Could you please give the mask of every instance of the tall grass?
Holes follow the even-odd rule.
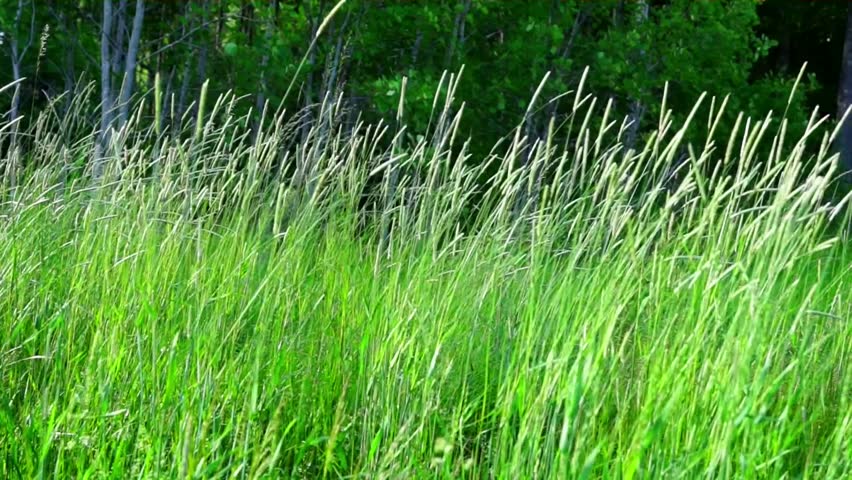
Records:
[[[302,115],[267,109],[258,125],[234,113],[238,98],[226,94],[181,124],[164,125],[160,94],[146,97],[106,151],[105,176],[93,180],[89,169],[97,136],[86,117],[88,91],[80,93],[66,116],[47,111],[32,123],[29,154],[6,150],[0,225],[0,475],[4,478],[663,478],[848,478],[852,472],[852,258],[847,197],[829,197],[837,171],[825,120],[813,117],[802,138],[786,138],[786,120],[739,118],[730,139],[713,138],[726,103],[703,98],[684,124],[675,125],[666,107],[655,131],[639,151],[625,150],[621,141],[627,126],[581,89],[565,98],[574,108],[541,139],[524,138],[521,124],[486,158],[471,158],[458,125],[464,108],[453,98],[458,76],[443,78],[428,131],[411,136],[401,126],[344,124],[341,103],[327,98],[308,130],[300,129]],[[678,161],[687,128],[701,128],[706,114],[707,141]]]

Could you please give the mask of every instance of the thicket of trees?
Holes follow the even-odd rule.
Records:
[[[81,86],[96,82],[103,108],[94,118],[104,136],[127,121],[129,101],[141,92],[153,90],[158,77],[164,97],[163,126],[194,111],[203,82],[210,78],[208,96],[229,90],[252,97],[243,107],[258,109],[283,102],[293,110],[304,109],[306,124],[324,97],[339,97],[354,116],[394,119],[405,77],[406,122],[414,133],[429,123],[434,93],[443,72],[465,70],[457,97],[466,100],[463,133],[475,132],[483,150],[526,116],[525,128],[531,137],[543,135],[550,120],[571,107],[557,95],[578,86],[586,66],[591,67],[586,85],[596,94],[611,101],[613,113],[633,120],[624,142],[633,147],[655,125],[665,81],[669,82],[668,105],[685,114],[702,91],[718,96],[730,94],[729,115],[741,110],[758,115],[786,110],[790,90],[804,61],[811,63],[787,114],[793,128],[803,123],[817,105],[821,112],[839,116],[852,101],[852,21],[846,1],[722,0],[546,0],[527,2],[488,0],[385,1],[275,0],[201,0],[190,2],[164,2],[148,0],[0,0],[2,84],[25,79],[2,93],[0,107],[10,121],[22,116],[22,125],[50,100],[67,91],[65,106]],[[534,109],[527,106],[545,73],[551,72]],[[842,137],[852,153],[852,126]],[[845,164],[852,169],[852,155],[844,154]]]

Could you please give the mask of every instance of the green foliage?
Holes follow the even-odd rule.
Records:
[[[402,77],[408,78],[405,122],[411,130],[423,131],[430,121],[431,101],[444,71],[457,72],[464,66],[464,78],[457,90],[460,97],[478,100],[468,105],[461,133],[474,136],[473,150],[482,153],[513,128],[526,111],[535,86],[550,71],[534,115],[527,120],[529,136],[542,137],[551,116],[562,122],[572,106],[558,95],[577,89],[584,67],[591,67],[586,89],[612,102],[613,119],[638,112],[638,133],[654,130],[664,83],[669,82],[668,103],[678,112],[684,112],[703,91],[718,97],[730,94],[730,109],[761,116],[779,103],[778,91],[789,90],[799,65],[778,72],[766,68],[767,56],[778,50],[784,24],[800,36],[819,36],[795,18],[807,18],[812,13],[837,24],[837,9],[809,3],[795,6],[795,13],[779,10],[775,2],[690,0],[505,2],[496,0],[347,2],[330,21],[311,52],[308,48],[315,32],[335,3],[329,1],[309,0],[298,2],[266,1],[206,0],[197,2],[150,2],[145,18],[138,84],[141,90],[152,89],[153,77],[160,73],[167,99],[176,95],[175,117],[180,117],[199,92],[205,76],[211,79],[210,92],[215,95],[231,90],[241,95],[260,95],[275,106],[283,99],[289,109],[299,109],[342,93],[350,108],[370,120],[395,118]],[[99,31],[85,27],[100,16],[100,2],[37,3],[35,27],[40,32],[44,24],[56,24],[38,80],[23,93],[29,98],[43,91],[55,96],[82,71],[97,79]],[[789,107],[789,118],[805,119],[814,99],[826,99],[826,89],[814,82],[801,101]],[[5,0],[0,22],[7,33],[18,2]],[[301,90],[285,100],[283,94],[293,78]],[[34,74],[35,57],[32,53],[25,59],[25,74]],[[307,61],[296,78],[296,67],[304,57]],[[62,43],[74,48],[67,59]],[[833,74],[818,71],[821,82]],[[43,107],[42,98],[32,104]]]

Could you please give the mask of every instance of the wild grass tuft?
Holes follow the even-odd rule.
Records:
[[[340,102],[327,98],[307,129],[302,114],[268,110],[258,123],[236,114],[234,95],[201,100],[196,119],[165,126],[157,88],[152,126],[143,102],[104,151],[104,176],[93,182],[90,167],[98,137],[83,117],[91,91],[78,92],[67,116],[45,113],[34,122],[24,169],[16,152],[5,151],[0,222],[0,478],[335,478],[848,478],[852,473],[852,248],[849,238],[849,197],[831,197],[837,166],[825,120],[813,117],[802,139],[785,138],[786,119],[740,117],[731,138],[714,138],[726,102],[702,99],[684,124],[676,125],[666,109],[639,151],[625,151],[621,141],[628,127],[581,88],[565,121],[552,121],[544,139],[526,138],[521,124],[486,158],[471,158],[458,124],[464,108],[453,101],[458,75],[443,78],[429,131],[407,136],[401,102],[396,125],[345,125]],[[684,137],[710,102],[705,145],[687,145]]]

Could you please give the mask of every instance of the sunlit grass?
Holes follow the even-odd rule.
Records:
[[[0,477],[267,478],[282,477],[457,478],[848,478],[852,471],[852,257],[845,197],[829,199],[836,166],[826,147],[832,133],[813,120],[806,139],[783,139],[783,121],[745,120],[731,141],[716,139],[697,147],[673,174],[684,125],[673,125],[666,115],[641,152],[624,152],[620,142],[624,127],[579,91],[570,117],[541,142],[510,135],[488,160],[468,158],[452,101],[436,110],[432,127],[418,142],[380,126],[343,129],[335,104],[326,104],[307,135],[294,126],[285,112],[269,116],[257,131],[232,112],[234,98],[222,97],[194,123],[170,131],[144,127],[141,114],[114,136],[103,179],[88,176],[94,133],[73,144],[69,135],[87,127],[80,118],[44,115],[36,125],[32,159],[5,152],[4,165],[29,162],[3,189],[0,232]],[[457,78],[447,78],[439,98],[451,97]],[[604,127],[584,122],[591,109]],[[721,118],[719,103],[714,102],[710,118]]]

